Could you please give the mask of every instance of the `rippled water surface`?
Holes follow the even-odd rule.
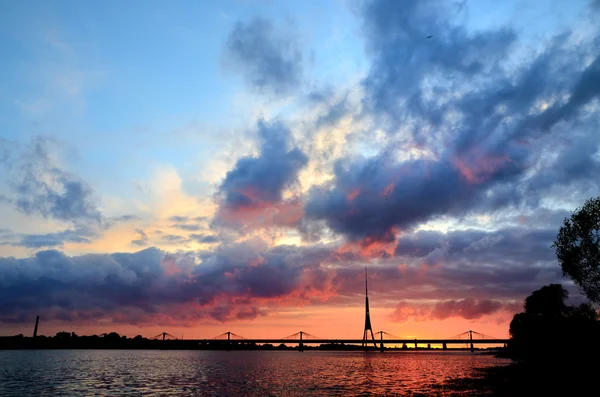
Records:
[[[507,360],[465,352],[338,352],[308,351],[301,353],[293,351],[169,351],[84,350],[28,350],[22,351],[0,351],[0,396],[139,396],[324,396],[401,395],[456,395],[443,386],[452,377],[472,375],[475,368],[508,364]]]

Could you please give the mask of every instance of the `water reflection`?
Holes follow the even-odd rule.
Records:
[[[0,351],[0,396],[33,396],[56,395],[85,396],[89,395],[106,396],[324,396],[341,395],[348,396],[371,395],[453,395],[440,387],[450,378],[470,375],[474,368],[505,364],[509,361],[465,352],[422,352],[417,353],[395,352],[314,352],[272,351],[268,352],[252,351],[171,351],[48,350],[44,351]]]

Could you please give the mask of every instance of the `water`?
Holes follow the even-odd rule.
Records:
[[[508,360],[464,352],[338,352],[308,351],[301,353],[294,351],[229,351],[87,350],[25,350],[21,351],[0,351],[0,396],[261,396],[303,396],[432,395],[447,396],[455,395],[442,387],[450,378],[473,376],[475,368],[507,364]]]

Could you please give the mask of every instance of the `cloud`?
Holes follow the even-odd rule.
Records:
[[[443,216],[457,218],[509,208],[537,208],[553,189],[569,189],[572,202],[578,202],[581,195],[596,191],[600,185],[595,175],[600,168],[600,140],[595,127],[600,89],[600,58],[594,52],[594,39],[577,42],[568,33],[554,37],[543,50],[510,67],[503,64],[516,37],[514,32],[505,29],[471,34],[461,27],[449,24],[446,5],[433,1],[368,1],[363,11],[364,25],[372,67],[364,81],[366,110],[380,128],[386,127],[389,139],[386,147],[379,154],[368,156],[352,156],[336,161],[333,180],[310,190],[305,208],[307,220],[324,221],[330,229],[364,247],[383,242],[388,246],[379,250],[365,250],[376,256],[393,249],[393,236]]]
[[[219,210],[214,222],[220,225],[234,227],[241,225],[268,226],[273,224],[284,225],[297,223],[303,214],[300,202],[296,199],[283,199],[284,191],[298,184],[298,173],[308,162],[307,156],[299,149],[291,145],[291,132],[286,126],[279,122],[268,123],[264,121],[258,121],[258,131],[260,142],[258,157],[244,157],[238,160],[233,169],[227,173],[218,190],[216,197],[219,204]]]
[[[502,302],[488,299],[464,299],[462,300],[446,300],[431,304],[400,302],[390,316],[393,321],[402,323],[412,321],[442,320],[453,317],[458,317],[470,320],[475,320],[495,313],[501,310],[511,310],[515,309],[514,305],[506,305]]]
[[[8,183],[12,190],[11,201],[19,210],[27,214],[39,214],[47,218],[51,218],[62,221],[70,221],[78,223],[101,223],[103,219],[95,201],[93,191],[86,183],[70,173],[63,170],[51,151],[53,142],[50,138],[39,136],[32,140],[31,144],[23,151],[16,153],[14,157],[4,162],[7,170],[10,174]]]
[[[160,239],[162,243],[174,244],[187,243],[189,240],[184,236],[178,235],[168,234],[166,235],[161,235]]]
[[[188,231],[199,231],[204,229],[205,227],[201,225],[193,224],[174,224],[170,227]]]
[[[496,64],[505,57],[507,51],[516,38],[515,33],[509,29],[503,29],[469,34],[463,26],[453,24],[452,21],[456,15],[456,10],[448,3],[436,0],[417,1],[413,0],[398,2],[391,0],[366,1],[362,10],[363,29],[367,43],[367,52],[372,58],[371,69],[363,83],[366,91],[365,105],[375,113],[386,115],[395,125],[404,120],[404,110],[411,112],[428,112],[432,116],[431,102],[427,102],[422,84],[425,80],[443,75],[452,79],[493,72],[497,72]],[[437,84],[433,87],[435,96],[447,94],[451,87]],[[431,40],[425,37],[432,35]]]
[[[58,251],[42,251],[29,258],[0,258],[0,323],[20,322],[40,313],[48,320],[96,323],[101,318],[117,323],[141,324],[174,322],[181,325],[192,324],[201,319],[214,319],[220,321],[239,319],[250,319],[266,313],[271,304],[288,305],[311,301],[327,295],[329,286],[327,273],[319,264],[328,253],[322,250],[285,246],[268,248],[264,242],[257,241],[221,246],[211,252],[167,254],[155,248],[150,248],[134,253],[96,254],[68,256]]]
[[[122,222],[127,222],[135,220],[140,220],[140,217],[136,215],[130,214],[125,214],[127,215],[123,215],[115,217],[111,217],[109,220],[109,222],[117,223]]]
[[[173,222],[177,222],[180,223],[185,222],[189,220],[189,217],[185,216],[171,216],[170,218],[169,216],[169,221]]]
[[[186,231],[198,231],[206,229],[206,225],[209,221],[209,218],[200,216],[196,217],[182,216],[176,215],[168,218],[169,221],[174,222],[170,227]]]
[[[399,300],[414,303],[432,303],[449,300],[453,301],[490,299],[510,305],[521,301],[532,291],[548,283],[563,283],[578,296],[575,288],[563,279],[560,267],[550,246],[556,235],[559,226],[539,228],[522,225],[491,231],[476,229],[450,231],[446,233],[436,231],[423,231],[400,235],[394,256],[383,257],[369,264],[369,285],[373,291],[371,299],[381,307],[395,307]],[[345,301],[361,293],[365,259],[357,255],[339,254],[336,249],[334,254],[342,265],[336,268],[333,286],[339,298]]]
[[[247,22],[237,22],[227,40],[226,49],[226,58],[232,67],[242,72],[248,83],[259,92],[277,96],[288,95],[301,84],[303,74],[303,56],[294,37],[275,27],[272,22],[263,18],[257,17]]]
[[[62,247],[66,243],[90,243],[92,238],[96,236],[95,232],[89,229],[82,227],[74,229],[69,229],[58,232],[47,233],[43,234],[28,234],[22,235],[10,234],[0,235],[3,240],[14,240],[12,241],[3,241],[0,245],[8,245],[33,249]]]
[[[210,244],[219,242],[219,240],[218,236],[214,235],[196,234],[191,234],[190,233],[189,238],[199,243],[206,243]]]
[[[42,251],[29,258],[0,258],[0,323],[29,321],[32,316],[41,313],[50,321],[97,322],[100,317],[115,323],[193,325],[202,320],[228,321],[266,315],[281,308],[306,304],[340,307],[354,306],[364,298],[364,259],[351,253],[339,253],[335,246],[319,244],[308,246],[281,245],[272,247],[259,238],[237,243],[222,242],[210,249],[169,254],[153,247],[134,253],[96,254],[70,256],[58,251]],[[491,232],[476,229],[444,233],[424,231],[401,237],[394,255],[369,264],[369,283],[373,307],[388,308],[398,322],[404,315],[435,319],[456,316],[473,319],[511,308],[523,300],[532,291],[551,282],[565,282],[550,246],[557,229],[514,227]],[[405,307],[397,310],[399,302],[408,302],[415,311],[407,313]],[[573,285],[566,285],[575,299],[579,295]],[[189,239],[208,239],[206,235],[190,235]]]
[[[135,229],[135,231],[138,235],[138,238],[131,241],[131,244],[138,246],[144,246],[148,245],[148,237],[145,232],[141,229]]]

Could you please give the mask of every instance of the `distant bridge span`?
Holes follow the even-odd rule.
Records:
[[[385,339],[374,341],[378,344],[383,343],[387,345],[406,344],[445,344],[493,344],[503,344],[508,343],[509,339],[475,339],[471,340],[465,339]],[[265,343],[276,344],[297,344],[301,343],[308,344],[362,344],[364,339],[279,339],[275,338],[271,339],[245,339],[230,339],[231,342],[265,344]],[[197,339],[198,342],[202,342],[227,341],[224,339]]]
[[[383,331],[376,332],[380,339],[374,338],[368,341],[383,351],[385,345],[413,345],[416,349],[419,344],[434,345],[442,345],[443,350],[447,348],[447,345],[458,344],[465,344],[470,345],[470,348],[473,352],[475,344],[484,345],[503,345],[508,343],[509,339],[501,339],[482,334],[475,331],[470,330],[449,338],[441,339],[411,339],[401,338]],[[283,338],[245,338],[232,332],[226,332],[211,339],[195,340],[199,342],[221,342],[229,344],[233,342],[245,344],[298,344],[301,352],[305,344],[348,344],[346,345],[360,344],[364,347],[365,339],[341,339],[321,338],[302,331],[296,333]],[[461,339],[460,336],[466,337]],[[472,338],[475,334],[476,338]]]

